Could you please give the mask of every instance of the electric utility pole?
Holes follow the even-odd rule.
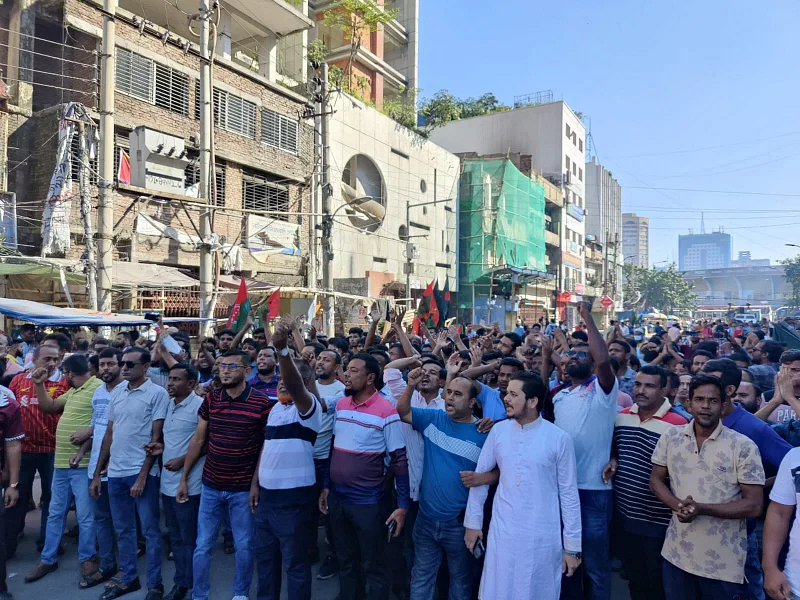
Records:
[[[89,191],[89,150],[90,142],[89,138],[93,130],[91,126],[82,121],[78,124],[80,147],[80,167],[79,178],[81,215],[83,222],[84,230],[86,265],[86,284],[88,305],[91,310],[98,310],[98,295],[96,271],[96,251],[92,220],[91,201]],[[84,111],[81,116],[85,115]]]
[[[211,174],[211,144],[212,129],[213,125],[211,111],[211,89],[209,43],[209,9],[208,0],[202,0],[200,8],[200,129],[199,152],[200,171],[199,184],[199,196],[205,199],[208,205],[212,204],[210,180]],[[211,236],[211,208],[206,206],[200,216],[200,292],[200,318],[213,318],[212,310],[213,290],[213,259],[210,246]],[[200,331],[207,331],[209,320],[200,324]]]
[[[104,0],[102,52],[100,59],[101,63],[100,88],[100,131],[98,217],[98,229],[97,236],[99,252],[98,261],[98,309],[109,313],[112,308],[113,262],[113,229],[114,225],[113,188],[114,141],[115,135],[114,112],[115,77],[115,42],[116,26],[115,21],[117,0]]]
[[[323,289],[327,292],[333,292],[332,261],[333,257],[331,236],[333,223],[330,212],[330,198],[332,194],[332,187],[330,182],[329,155],[330,150],[329,129],[328,68],[327,63],[321,63],[321,95],[320,112],[321,118],[320,133],[321,137],[322,203],[322,271]],[[335,333],[334,307],[335,299],[333,295],[326,295],[327,302],[325,312],[325,325],[328,337],[332,337]]]

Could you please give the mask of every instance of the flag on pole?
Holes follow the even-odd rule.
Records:
[[[280,313],[280,288],[277,288],[269,297],[267,301],[268,313],[267,317],[269,321],[275,320],[279,317]]]
[[[129,185],[131,180],[131,172],[130,159],[128,153],[124,149],[120,149],[120,157],[117,175],[117,182],[123,184]]]
[[[429,302],[427,318],[429,328],[430,327],[438,327],[440,314],[439,315],[438,300],[437,295],[439,294],[438,283],[435,279],[429,286],[429,288],[424,292],[423,297],[427,294],[429,294]]]
[[[439,307],[440,312],[441,316],[441,320],[447,326],[446,322],[449,318],[449,313],[451,296],[449,286],[449,277],[446,277],[446,281],[444,287],[442,291],[442,303]]]
[[[316,315],[317,309],[317,295],[315,294],[310,305],[308,310],[306,322],[308,325],[312,325],[312,323]]]
[[[426,288],[423,293],[422,298],[416,312],[417,317],[426,319],[430,312],[431,307],[431,303],[433,296],[433,282],[431,282]]]
[[[433,327],[441,327],[444,321],[443,310],[444,303],[443,292],[439,289],[438,278],[435,282],[433,295],[435,300],[436,310],[435,315],[432,308],[431,315],[431,322]]]
[[[244,278],[241,278],[239,287],[234,305],[232,307],[227,326],[229,329],[233,329],[238,332],[245,326],[246,321],[252,310],[251,304],[249,300],[247,286]]]

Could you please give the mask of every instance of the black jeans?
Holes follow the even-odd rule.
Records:
[[[620,527],[617,531],[619,542],[619,551],[624,570],[628,578],[631,600],[665,600],[662,574],[663,570],[663,561],[661,553],[665,537],[650,537],[625,531]]]
[[[328,500],[330,518],[336,543],[336,553],[339,565],[340,593],[341,600],[358,600],[362,598],[361,590],[365,588],[366,592],[363,596],[363,600],[386,600],[389,596],[389,587],[388,576],[385,560],[387,529],[385,523],[388,513],[381,502],[370,505],[353,505],[345,502],[332,491]]]
[[[280,600],[281,594],[282,574],[285,566],[287,581],[287,596],[289,600],[310,600],[312,596],[312,585],[309,552],[312,537],[313,515],[319,508],[313,504],[313,489],[308,496],[308,501],[300,505],[282,507],[272,506],[263,497],[268,493],[261,487],[261,499],[256,510],[255,519],[254,553],[258,576],[257,600]]]
[[[5,539],[6,557],[10,557],[15,554],[20,533],[24,530],[25,521],[29,502],[32,496],[34,480],[37,470],[40,476],[42,495],[41,494],[42,508],[39,537],[37,539],[37,545],[44,545],[46,524],[48,519],[51,494],[51,489],[54,467],[54,452],[49,453],[22,453],[21,458],[19,485],[19,500],[14,507],[5,512]]]
[[[314,555],[317,542],[317,529],[319,525],[320,518],[322,517],[318,507],[318,500],[320,495],[329,476],[330,466],[330,458],[320,460],[314,459],[316,479],[316,489],[315,508],[313,516],[313,532],[312,545],[311,550]],[[336,553],[334,538],[332,530],[330,517],[325,517],[325,530],[327,539],[331,554],[335,557]]]

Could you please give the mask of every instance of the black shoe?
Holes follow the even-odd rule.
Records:
[[[338,572],[338,564],[336,558],[331,554],[329,554],[322,563],[317,574],[317,579],[324,580],[334,577]]]
[[[139,591],[141,588],[141,584],[138,576],[136,579],[126,585],[124,588],[119,584],[113,586],[105,589],[104,593],[100,596],[100,600],[114,600],[114,599],[133,592]]]
[[[149,589],[147,594],[144,600],[163,600],[164,590],[163,584],[162,584],[154,588]]]
[[[189,591],[189,588],[179,586],[175,585],[163,598],[163,600],[183,600],[186,598]]]

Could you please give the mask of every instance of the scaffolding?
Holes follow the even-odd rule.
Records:
[[[510,311],[508,301],[517,291],[517,285],[553,278],[546,271],[545,253],[545,203],[543,186],[520,172],[509,159],[476,159],[466,158],[461,176],[459,209],[460,213],[459,302],[460,308],[486,308],[488,318],[494,308]]]

